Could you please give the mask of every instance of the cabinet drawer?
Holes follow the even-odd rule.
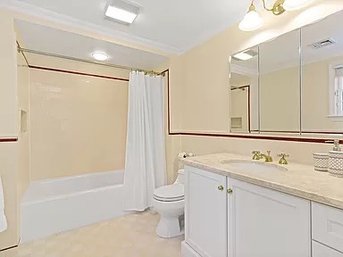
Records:
[[[312,216],[313,239],[328,246],[338,250],[338,251],[343,252],[343,210],[338,209],[331,207],[315,203],[312,203],[312,212],[313,218]]]
[[[341,253],[323,245],[314,241],[312,245],[313,251],[313,257],[343,257],[343,253]]]

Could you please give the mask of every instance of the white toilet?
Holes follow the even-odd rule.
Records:
[[[184,170],[182,169],[178,171],[178,176],[174,184],[160,187],[155,189],[153,197],[153,206],[156,211],[160,214],[160,220],[156,230],[157,235],[163,238],[170,238],[178,236],[184,234]]]

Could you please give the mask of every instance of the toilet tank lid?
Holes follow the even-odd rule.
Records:
[[[182,184],[173,184],[171,185],[163,186],[156,189],[155,188],[154,195],[160,198],[167,198],[165,199],[171,198],[175,198],[184,196],[184,185]]]

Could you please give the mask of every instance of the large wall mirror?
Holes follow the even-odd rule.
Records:
[[[339,12],[315,24],[302,28],[302,60],[303,64],[302,69],[303,76],[302,83],[302,129],[303,133],[338,133],[343,134],[343,27],[340,25],[343,19],[343,12]]]
[[[230,133],[281,133],[313,135],[334,134],[343,134],[343,27],[338,25],[343,19],[343,12],[339,12],[325,19],[297,30],[293,31],[249,49],[233,54],[230,59]]]

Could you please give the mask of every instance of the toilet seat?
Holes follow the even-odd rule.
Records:
[[[163,202],[174,202],[184,200],[184,186],[185,185],[176,183],[176,184],[169,185],[160,187],[156,189],[155,189],[153,197],[155,200]]]

